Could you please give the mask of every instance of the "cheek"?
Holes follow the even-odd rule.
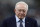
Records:
[[[26,15],[28,13],[23,13]]]
[[[17,11],[16,13],[18,13]]]
[[[18,14],[20,13],[16,11],[17,16]]]

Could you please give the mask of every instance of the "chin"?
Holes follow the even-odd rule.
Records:
[[[19,16],[19,18],[24,18],[24,16]]]
[[[25,17],[20,17],[22,19]]]
[[[20,18],[18,19],[22,19],[24,18]]]

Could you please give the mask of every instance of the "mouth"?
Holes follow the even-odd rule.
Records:
[[[22,17],[21,18],[25,16],[21,15],[18,17]]]

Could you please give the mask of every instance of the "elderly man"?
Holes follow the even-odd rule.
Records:
[[[36,20],[35,20],[31,18],[26,16],[27,14],[28,8],[28,4],[24,3],[26,2],[21,1],[17,3],[16,3],[14,11],[15,11],[15,16],[10,17],[10,18],[5,20],[2,25],[2,27],[37,27],[37,23]]]

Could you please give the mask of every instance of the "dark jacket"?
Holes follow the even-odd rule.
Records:
[[[13,16],[3,21],[3,23],[1,27],[16,27],[16,21],[15,16]],[[26,17],[25,22],[25,27],[38,27],[37,22],[36,20],[29,17]]]

